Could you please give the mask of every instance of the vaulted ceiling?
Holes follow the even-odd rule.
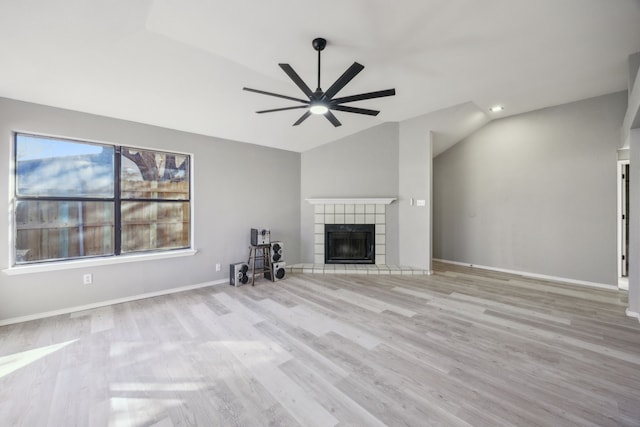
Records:
[[[326,0],[321,2],[302,0],[184,0],[1,0],[0,5],[0,96],[294,151],[303,151],[387,121],[399,121],[469,102],[486,112],[494,104],[505,105],[499,117],[627,89],[627,56],[640,50],[640,0]],[[340,96],[396,87],[397,96],[353,103],[357,107],[381,109],[377,117],[335,112],[343,125],[337,129],[322,117],[311,117],[298,127],[291,126],[302,113],[298,110],[256,115],[255,110],[290,106],[289,101],[242,91],[244,86],[301,97],[301,92],[276,64],[289,63],[311,88],[315,88],[317,58],[310,42],[317,36],[329,40],[322,57],[323,86],[331,83],[356,60],[366,68],[340,92]]]

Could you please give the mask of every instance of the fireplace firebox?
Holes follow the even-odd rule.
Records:
[[[375,224],[325,224],[325,264],[375,264]]]

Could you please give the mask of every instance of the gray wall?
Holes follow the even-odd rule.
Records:
[[[629,78],[628,81],[628,92],[631,93],[633,92],[634,86],[638,78],[640,67],[640,51],[629,56],[628,61]]]
[[[637,316],[640,311],[640,266],[637,261],[640,257],[636,254],[640,253],[640,88],[638,82],[640,78],[640,51],[629,58],[629,97],[628,107],[622,130],[623,134],[622,145],[628,144],[630,155],[630,196],[629,205],[631,209],[629,223],[630,228],[629,237],[630,242],[629,255],[630,259],[629,278],[629,311]]]
[[[616,152],[627,100],[625,91],[494,121],[434,159],[434,258],[554,276],[569,279],[615,285],[617,281],[616,256]]]
[[[484,125],[489,119],[486,113],[471,102],[467,102],[400,122],[399,129],[399,256],[401,264],[422,268],[428,270],[432,270],[433,200],[433,166],[432,158]],[[411,199],[425,201],[425,205],[411,204]]]
[[[300,210],[300,154],[291,152],[197,135],[81,113],[0,98],[0,162],[4,171],[0,176],[0,199],[9,200],[10,150],[13,130],[118,144],[193,153],[195,242],[198,252],[195,256],[58,271],[11,276],[0,272],[0,320],[30,315],[110,300],[228,278],[228,264],[247,259],[250,228],[258,226],[271,228],[273,237],[285,241],[285,261],[292,263],[299,262]],[[9,242],[9,219],[7,214],[0,217],[0,241]],[[0,245],[0,270],[8,267],[10,246],[6,243]],[[82,285],[83,273],[94,273],[93,285]],[[222,263],[222,271],[215,273],[215,263]]]
[[[401,122],[399,135],[399,216],[400,264],[431,270],[432,248],[432,190],[431,186],[432,178],[432,146],[429,115]],[[425,206],[417,206],[417,200],[425,200]],[[413,197],[414,205],[409,203]]]
[[[313,263],[314,232],[313,227],[313,207],[304,200],[309,198],[344,197],[396,197],[398,192],[398,123],[386,123],[305,152],[301,155],[301,257],[304,262]],[[387,206],[387,228],[386,253],[388,264],[398,264],[398,206],[396,201]]]

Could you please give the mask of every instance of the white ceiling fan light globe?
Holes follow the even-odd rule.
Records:
[[[309,111],[313,114],[317,115],[321,115],[326,114],[329,110],[329,109],[326,105],[317,103],[319,104],[312,104],[309,109]]]

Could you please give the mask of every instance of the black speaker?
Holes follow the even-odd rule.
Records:
[[[283,242],[279,241],[276,241],[271,243],[271,247],[270,252],[271,262],[274,263],[279,262],[284,260],[283,255]]]
[[[252,228],[251,231],[251,245],[256,246],[262,245],[266,245],[270,244],[270,230],[266,229],[262,229]]]
[[[242,263],[230,264],[230,285],[235,286],[239,286],[247,284],[249,280],[249,274],[248,276],[249,267],[247,263],[241,262]]]
[[[273,268],[274,276],[274,281],[276,281],[281,280],[285,278],[286,270],[285,271],[286,264],[284,261],[282,262],[277,262],[272,264]],[[264,274],[264,278],[271,280],[271,275],[269,271],[265,271]]]

